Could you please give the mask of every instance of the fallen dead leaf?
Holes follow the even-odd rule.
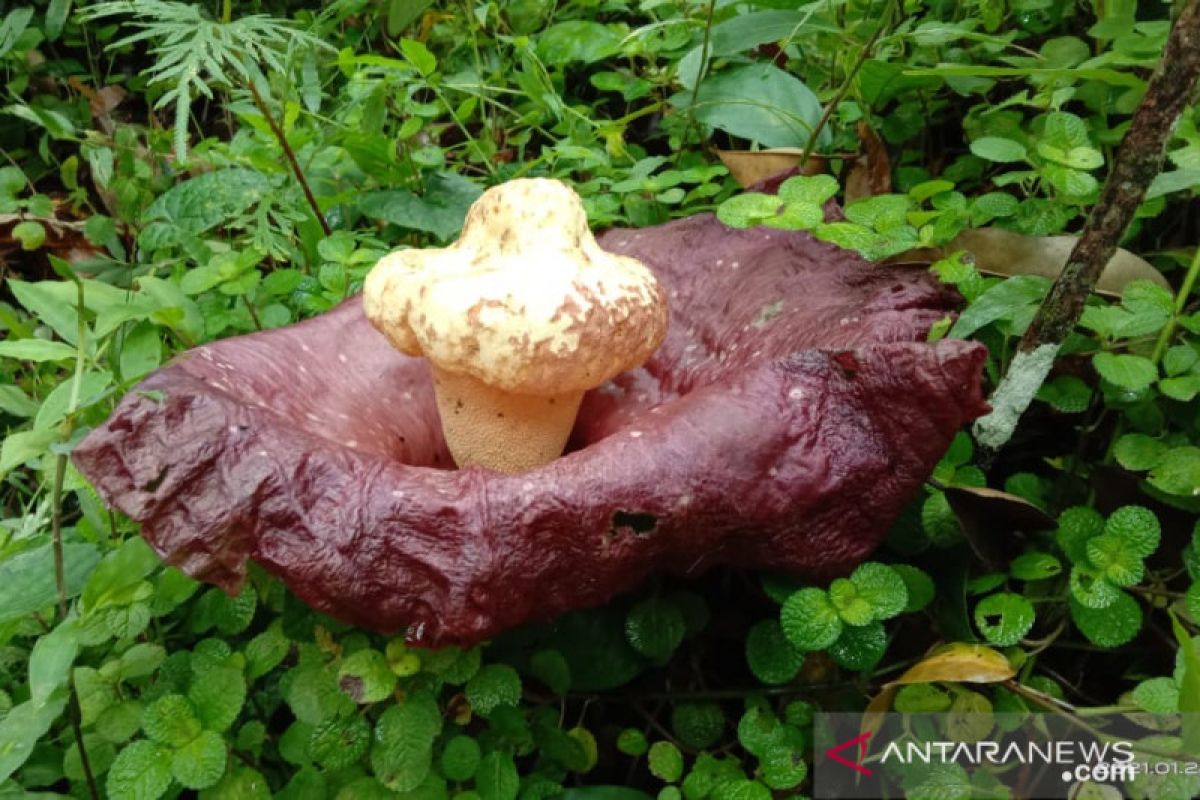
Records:
[[[859,730],[877,732],[883,721],[878,716],[888,711],[899,688],[906,685],[945,682],[986,684],[1003,682],[1013,677],[1017,672],[1003,654],[992,648],[982,645],[958,642],[941,646],[906,671],[898,678],[885,684],[878,695],[868,704]]]
[[[967,250],[973,256],[977,268],[982,272],[995,275],[1039,275],[1053,279],[1060,274],[1078,237],[1066,235],[1052,236],[1027,236],[995,227],[963,231],[944,250],[948,253],[957,250]],[[1165,277],[1149,263],[1125,249],[1118,249],[1107,265],[1096,286],[1096,292],[1119,297],[1127,284],[1136,280],[1149,280],[1168,289],[1170,285]]]
[[[741,150],[736,151],[716,150],[717,154],[732,176],[744,188],[749,187],[775,175],[797,167],[803,157],[803,148],[776,148],[764,150],[751,151]],[[829,166],[828,156],[812,155],[801,174],[810,175],[822,174],[828,172]]]
[[[857,133],[862,146],[862,153],[855,158],[845,181],[845,201],[847,205],[859,199],[891,192],[892,188],[890,160],[885,143],[865,121],[859,120],[857,127]]]
[[[984,487],[944,486],[943,490],[948,504],[960,523],[964,536],[978,557],[991,568],[998,568],[1017,552],[1004,552],[1019,547],[1024,542],[1021,532],[1052,529],[1056,527],[1056,521],[1038,507],[1021,497],[1001,491]]]

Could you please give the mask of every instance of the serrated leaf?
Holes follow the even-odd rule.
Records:
[[[1101,352],[1093,356],[1093,366],[1104,379],[1117,386],[1132,391],[1138,391],[1152,385],[1158,378],[1158,367],[1148,359],[1141,356]]]
[[[440,759],[441,769],[446,778],[453,781],[462,782],[472,779],[476,774],[482,758],[480,746],[474,738],[464,735],[458,735],[449,740],[443,748]]]
[[[398,679],[382,652],[367,648],[355,652],[344,659],[338,671],[338,686],[357,703],[366,704],[378,702],[390,696]]]
[[[1166,452],[1158,464],[1152,469],[1147,481],[1157,489],[1166,493],[1188,497],[1200,496],[1200,448],[1194,446],[1174,447]]]
[[[432,745],[442,727],[441,714],[433,697],[424,693],[411,695],[401,702],[389,707],[383,714],[376,725],[374,741],[370,754],[371,766],[377,778],[386,786],[394,791],[410,791],[420,785],[429,773],[432,763]]]
[[[201,723],[197,717],[193,705],[187,698],[177,694],[168,694],[159,698],[145,708],[142,719],[142,727],[150,739],[165,745],[177,748],[184,746],[198,736],[202,729]]]
[[[195,708],[197,716],[207,729],[220,732],[227,730],[238,716],[246,699],[246,680],[240,671],[225,667],[207,667],[195,674],[188,691],[188,698]]]
[[[511,754],[495,751],[483,757],[477,769],[475,779],[476,790],[482,800],[515,800],[520,786],[520,778]]]
[[[491,664],[483,667],[466,683],[466,696],[473,710],[485,717],[502,706],[515,706],[520,702],[522,688],[519,675],[513,668],[502,664]]]
[[[171,751],[161,745],[147,740],[140,740],[132,743],[121,750],[109,771],[106,786],[110,800],[156,800],[166,792],[171,782]]]
[[[1116,598],[1112,603],[1101,609],[1089,608],[1072,599],[1070,605],[1072,619],[1079,630],[1092,643],[1105,648],[1114,648],[1125,644],[1132,640],[1141,629],[1143,616],[1141,609],[1137,602],[1127,593],[1118,591]]]
[[[187,789],[197,790],[207,788],[217,783],[223,775],[226,767],[226,745],[220,734],[214,731],[206,730],[185,745],[176,750],[171,759],[171,773],[178,782]]]
[[[625,626],[626,639],[636,651],[657,663],[665,663],[682,642],[686,633],[686,620],[678,605],[663,597],[652,597],[635,605],[628,613]]]
[[[874,668],[882,658],[887,644],[887,636],[882,624],[877,621],[861,626],[844,625],[838,638],[828,649],[829,656],[843,668],[855,671],[866,671]]]
[[[762,620],[754,625],[747,634],[745,644],[746,659],[751,671],[757,679],[766,684],[783,684],[793,679],[803,664],[804,654],[795,648],[785,635],[779,622],[775,620]]]
[[[1092,395],[1092,388],[1080,378],[1070,375],[1062,375],[1049,380],[1039,388],[1036,397],[1040,400],[1049,404],[1056,410],[1065,413],[1081,413],[1089,407]]]
[[[854,570],[849,579],[857,590],[859,596],[871,606],[874,620],[885,620],[895,616],[904,610],[908,600],[906,586],[900,575],[889,566],[875,562],[866,562]]]
[[[1142,681],[1134,689],[1132,693],[1132,699],[1135,704],[1147,713],[1158,714],[1174,714],[1179,712],[1179,689],[1173,678],[1159,677]]]
[[[326,770],[338,770],[349,766],[360,760],[367,752],[371,739],[371,730],[366,718],[356,714],[345,717],[335,717],[329,718],[314,726],[308,745],[308,753],[312,760]]]
[[[976,626],[992,645],[1004,647],[1017,644],[1031,629],[1036,617],[1033,605],[1024,597],[1010,593],[998,593],[986,597],[977,604],[974,615]]]
[[[1157,465],[1169,446],[1160,440],[1140,433],[1132,433],[1121,436],[1114,447],[1114,455],[1120,464],[1127,469],[1138,471],[1148,470]]]
[[[832,605],[824,591],[811,587],[798,590],[785,601],[781,609],[781,624],[783,632],[793,646],[802,651],[822,650],[833,644],[841,633],[842,624],[836,608]]]

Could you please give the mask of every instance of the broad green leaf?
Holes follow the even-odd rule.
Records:
[[[573,20],[554,24],[542,31],[537,40],[537,53],[549,65],[563,65],[574,62],[591,63],[615,54],[619,49],[622,37],[611,28],[598,22],[587,20]]]
[[[956,338],[966,338],[988,324],[1005,319],[1012,319],[1019,313],[1041,302],[1051,283],[1045,277],[1031,275],[1015,276],[993,286],[976,299],[958,318],[949,335]]]
[[[329,771],[347,767],[361,759],[367,752],[371,738],[371,729],[365,717],[358,715],[352,715],[344,717],[331,717],[314,726],[308,745],[308,753],[312,760]]]
[[[1169,446],[1160,440],[1140,433],[1123,434],[1117,441],[1113,452],[1118,462],[1127,469],[1138,471],[1144,471],[1150,469],[1159,463],[1165,453],[1169,450]]]
[[[228,667],[207,666],[195,674],[188,691],[188,698],[194,706],[198,717],[207,729],[221,732],[229,728],[237,717],[241,710],[246,698],[246,684],[243,674],[238,670]]]
[[[1035,551],[1023,554],[1012,561],[1009,568],[1010,574],[1018,580],[1029,581],[1042,580],[1062,573],[1062,565],[1058,558],[1047,553]]]
[[[715,745],[720,739],[725,727],[725,717],[720,705],[714,702],[686,702],[675,705],[671,715],[671,726],[677,740],[682,744],[697,750],[707,749]]]
[[[58,594],[55,578],[53,548],[48,544],[18,554],[0,563],[0,624],[19,619],[54,603]],[[99,551],[94,545],[71,542],[63,545],[64,572],[68,598],[73,598],[81,592],[84,584],[100,559]]]
[[[432,745],[441,729],[442,719],[435,700],[429,694],[414,694],[387,709],[380,718],[376,726],[374,741],[370,755],[371,764],[376,777],[392,791],[410,791],[420,785],[429,773],[432,763]]]
[[[675,745],[666,741],[657,741],[651,745],[648,754],[648,765],[651,773],[660,779],[668,783],[678,782],[682,776],[684,767],[683,756]]]
[[[516,671],[507,665],[499,664],[492,664],[482,667],[466,684],[466,696],[473,709],[482,716],[487,717],[496,709],[502,706],[517,706],[521,697],[521,681]]]
[[[73,360],[77,354],[77,348],[63,343],[38,339],[18,339],[0,342],[0,357],[5,357],[25,361],[41,362],[50,361]]]
[[[193,704],[184,696],[172,693],[161,696],[145,708],[142,719],[142,727],[148,737],[155,742],[175,748],[181,748],[196,738],[202,730],[202,725],[196,714]]]
[[[1142,681],[1134,689],[1132,693],[1132,701],[1143,710],[1153,714],[1174,714],[1179,712],[1180,689],[1172,678],[1166,677],[1159,677]]]
[[[147,740],[137,740],[120,751],[108,774],[106,786],[110,800],[155,800],[165,794],[171,783],[171,751],[163,746]]]
[[[28,700],[13,707],[0,720],[0,782],[4,782],[25,763],[38,743],[60,716],[66,706],[67,694],[63,689],[40,701]]]
[[[474,777],[480,765],[481,757],[481,750],[479,744],[474,738],[464,735],[458,735],[447,741],[441,753],[440,762],[442,772],[447,779],[459,782],[467,781]]]
[[[108,603],[116,601],[131,588],[142,582],[144,578],[161,565],[161,561],[141,537],[135,536],[125,540],[118,549],[106,555],[92,573],[82,593],[82,602],[88,611],[102,608]]]
[[[972,153],[986,160],[1001,163],[1008,163],[1022,161],[1026,156],[1026,149],[1021,143],[1013,140],[999,137],[982,137],[970,142],[970,149]]]
[[[630,610],[625,625],[626,638],[635,650],[657,663],[665,663],[683,640],[686,630],[686,622],[681,608],[667,598],[653,597],[639,603]]]
[[[1113,603],[1102,609],[1088,608],[1072,599],[1070,603],[1071,616],[1076,626],[1092,643],[1105,648],[1114,648],[1125,644],[1132,640],[1141,629],[1143,616],[1141,608],[1131,596],[1124,592],[1119,592]]]
[[[175,185],[157,198],[146,211],[143,222],[164,221],[188,234],[198,235],[232,219],[269,196],[274,188],[271,179],[260,172],[250,169],[235,167],[202,174]]]
[[[1190,446],[1171,448],[1164,455],[1160,461],[1151,471],[1148,480],[1150,484],[1161,491],[1171,494],[1189,497],[1200,495],[1200,447]]]
[[[1015,645],[1029,632],[1035,621],[1035,611],[1033,605],[1024,597],[1010,593],[998,593],[986,597],[977,604],[974,615],[976,625],[980,631],[991,644],[1003,647]]]
[[[206,729],[189,742],[176,750],[171,759],[171,774],[184,788],[196,790],[207,788],[217,783],[224,774],[226,765],[226,744],[219,733]]]
[[[475,784],[481,800],[516,800],[520,784],[519,774],[511,754],[498,751],[494,751],[483,757],[478,767],[475,778]]]
[[[442,240],[449,240],[460,230],[468,208],[482,191],[467,179],[448,173],[439,173],[428,178],[426,191],[422,196],[400,189],[374,191],[362,195],[358,202],[359,209],[368,216],[409,229],[427,231]]]
[[[849,580],[856,588],[859,596],[869,604],[872,610],[872,620],[884,620],[895,616],[903,611],[908,601],[907,592],[904,581],[896,571],[887,565],[875,562],[861,564],[851,575]]]
[[[690,107],[699,122],[768,147],[804,146],[822,112],[820,102],[809,88],[798,79],[766,62],[724,70],[701,81],[695,105],[691,106],[693,92],[682,92],[671,98],[672,104],[684,110]],[[822,131],[821,144],[829,142],[829,133],[827,128]]]
[[[1134,554],[1140,558],[1146,558],[1157,550],[1161,537],[1161,527],[1157,517],[1150,509],[1140,506],[1130,505],[1118,508],[1109,516],[1104,528],[1105,534],[1113,536],[1126,543]]]
[[[768,619],[756,623],[748,632],[745,643],[746,659],[751,671],[759,681],[769,684],[779,684],[786,683],[794,678],[802,665],[804,658],[803,653],[796,649],[785,635],[778,620]]]
[[[867,671],[873,669],[883,657],[887,644],[887,636],[882,623],[876,621],[860,626],[844,625],[838,638],[828,648],[829,655],[837,664],[845,669],[855,671]]]
[[[396,684],[396,677],[383,653],[366,647],[346,657],[339,668],[338,675],[338,686],[357,703],[366,704],[378,702],[390,696]]]
[[[51,696],[67,685],[68,677],[79,647],[78,628],[77,619],[72,616],[59,624],[49,633],[38,638],[30,653],[28,665],[31,701],[38,704],[45,704]]]
[[[801,31],[808,15],[802,11],[798,9],[755,11],[738,14],[712,26],[708,43],[708,57],[710,65],[712,59],[744,52],[763,44],[782,41]],[[701,76],[703,46],[698,44],[682,57],[676,65],[676,79],[685,89],[692,90]]]
[[[400,48],[406,60],[424,77],[429,77],[437,70],[437,59],[423,43],[417,40],[404,38],[400,42]]]
[[[28,26],[34,12],[34,8],[27,6],[22,6],[6,12],[0,23],[0,57],[6,55],[15,45],[18,39]]]
[[[1141,356],[1101,352],[1093,356],[1093,365],[1101,376],[1112,384],[1131,391],[1137,391],[1148,387],[1158,379],[1158,370],[1156,365],[1148,359]]]

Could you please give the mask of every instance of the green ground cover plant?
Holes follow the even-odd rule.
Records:
[[[797,228],[877,260],[920,261],[963,295],[963,312],[930,333],[984,342],[992,386],[1003,376],[1052,279],[1005,253],[965,253],[964,234],[1012,232],[1048,262],[1046,236],[1078,234],[1167,41],[1172,4],[1049,0],[738,2],[562,0],[336,0],[330,3],[30,0],[0,17],[0,259],[0,503],[0,797],[389,799],[748,800],[803,796],[809,789],[814,710],[861,711],[875,697],[907,711],[1200,712],[1200,314],[1194,293],[1200,269],[1200,109],[1189,106],[1122,247],[1145,260],[1116,293],[1094,295],[1009,445],[989,454],[964,430],[872,560],[827,585],[727,569],[692,582],[662,578],[600,609],[569,614],[550,629],[516,631],[480,648],[421,650],[319,616],[259,569],[235,598],[161,564],[129,520],[106,509],[67,459],[72,448],[146,374],[196,343],[289,324],[327,310],[359,290],[366,271],[391,247],[449,242],[481,188],[516,176],[566,179],[582,194],[593,226],[644,226],[711,210],[729,225]],[[789,178],[774,197],[738,186],[714,150],[808,147],[821,174]],[[937,681],[884,687],[947,641],[1001,659],[991,682],[963,684],[949,664]],[[909,797],[1003,796],[954,776],[913,773]],[[1187,798],[1200,792],[1196,779],[1178,776],[1127,786],[1134,797]],[[1194,730],[1155,737],[1165,749],[1198,752]],[[828,200],[844,208],[844,220],[822,215]]]

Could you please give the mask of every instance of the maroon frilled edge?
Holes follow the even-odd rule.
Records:
[[[986,411],[979,385],[984,348],[961,340],[924,344],[929,327],[953,309],[954,297],[923,272],[884,268],[798,232],[728,229],[708,214],[642,230],[612,230],[600,238],[604,248],[644,260],[668,289],[672,316],[667,340],[648,364],[587,394],[567,455],[535,471],[513,476],[453,467],[443,442],[426,361],[398,354],[365,320],[358,297],[306,323],[199,346],[147,378],[74,452],[75,462],[107,501],[141,523],[143,534],[163,558],[192,575],[234,592],[244,579],[247,558],[258,562],[314,607],[345,621],[428,645],[476,643],[514,625],[601,603],[659,570],[688,576],[719,563],[788,570],[819,580],[847,570],[869,555],[963,424]]]

